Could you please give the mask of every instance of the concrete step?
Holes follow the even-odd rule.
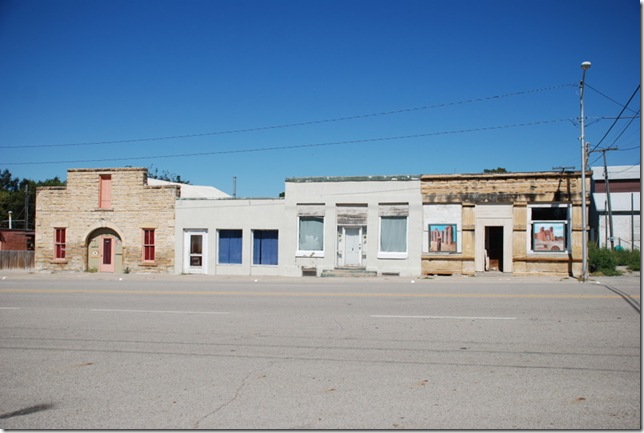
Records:
[[[326,270],[321,273],[321,277],[377,277],[377,271],[368,271],[363,268],[348,268],[336,268],[332,270]]]

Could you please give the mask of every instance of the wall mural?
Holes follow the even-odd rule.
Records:
[[[545,222],[543,223],[533,223],[533,251],[566,251],[566,224],[562,222]]]
[[[430,244],[429,248],[430,252],[456,252],[457,250],[456,224],[429,224],[429,236]]]

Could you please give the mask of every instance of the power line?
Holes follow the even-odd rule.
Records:
[[[623,107],[619,114],[602,138],[593,148],[591,152],[598,148],[603,141],[607,136],[612,129],[620,118],[634,97],[638,92],[640,90],[640,86],[639,83],[637,87],[629,99],[627,103]],[[631,124],[633,119],[631,119],[631,121],[627,126]]]
[[[619,102],[611,98],[598,90],[594,88],[590,85],[586,83],[585,82],[585,86],[591,89],[602,96],[620,106],[625,108],[627,107],[623,105]],[[628,109],[632,112],[636,112],[634,110],[630,109]]]
[[[635,118],[631,118],[631,119],[628,123],[618,135],[613,142],[611,146],[612,147],[617,141],[631,125],[634,119]],[[639,109],[638,112],[639,114]]]
[[[571,119],[566,118],[561,119],[548,120],[506,125],[449,131],[445,131],[401,136],[373,138],[310,144],[302,144],[279,146],[263,147],[248,149],[227,150],[193,153],[176,154],[166,155],[157,155],[134,157],[128,157],[97,159],[56,161],[28,162],[3,162],[3,165],[32,165],[55,164],[68,164],[115,161],[125,161],[149,159],[175,158],[184,157],[207,156],[227,154],[259,152],[316,147],[329,146],[348,144],[357,144],[373,142],[399,140],[425,137],[441,135],[447,135],[474,132],[488,131],[502,129],[566,122]]]
[[[480,102],[547,91],[565,87],[575,86],[577,84],[561,84],[561,85],[516,92],[446,103],[373,113],[302,122],[240,129],[181,135],[172,136],[130,139],[107,141],[96,141],[72,143],[32,145],[22,146],[18,145],[0,146],[0,149],[24,148],[44,148],[117,144],[191,138],[219,135],[253,132],[329,123],[361,119],[382,116],[412,112]]]

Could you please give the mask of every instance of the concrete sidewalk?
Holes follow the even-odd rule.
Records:
[[[411,277],[383,276],[352,278],[329,277],[325,278],[315,277],[253,276],[255,275],[237,276],[203,275],[196,274],[136,273],[123,274],[79,272],[40,272],[24,270],[0,270],[0,281],[20,279],[53,280],[122,281],[204,281],[219,281],[284,282],[304,284],[311,282],[327,284],[333,284],[339,281],[345,282],[393,282],[398,281],[402,282],[425,283],[437,282],[444,283],[461,283],[465,281],[469,283],[501,283],[505,282],[518,283],[559,283],[582,284],[578,279],[568,276],[521,276],[497,272],[479,273],[473,276],[456,275],[450,276],[427,276]],[[640,287],[641,281],[640,272],[625,272],[620,276],[611,277],[603,276],[591,276],[585,284],[614,284]]]

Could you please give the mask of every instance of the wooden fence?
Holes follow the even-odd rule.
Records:
[[[34,268],[34,251],[0,251],[0,269],[5,270],[30,270]]]

